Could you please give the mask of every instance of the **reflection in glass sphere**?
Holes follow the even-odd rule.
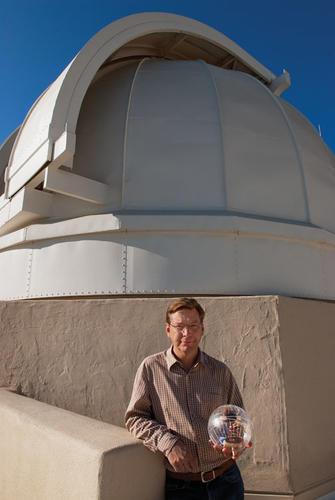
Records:
[[[209,418],[208,425],[208,431],[210,438],[214,444],[221,446],[222,448],[226,447],[238,448],[238,450],[243,450],[251,440],[252,434],[252,423],[250,418],[242,408],[234,405],[222,405],[215,409]]]

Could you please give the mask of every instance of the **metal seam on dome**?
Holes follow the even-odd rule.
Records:
[[[323,293],[323,297],[327,298],[330,294],[330,288],[328,284],[328,276],[326,272],[325,271],[325,262],[324,262],[326,258],[325,252],[325,248],[322,246],[320,246],[319,249],[320,260],[321,272],[322,277],[321,282],[323,284],[323,288],[322,293]]]
[[[237,291],[241,290],[240,289],[240,281],[239,268],[238,261],[239,263],[238,256],[238,249],[239,243],[240,231],[235,231],[235,232],[233,236],[233,251],[234,257],[233,255],[234,263],[234,275],[237,285]]]
[[[121,263],[122,271],[122,293],[125,294],[127,293],[127,243],[123,243],[121,249],[121,257],[122,265]]]
[[[306,214],[307,222],[311,223],[309,204],[308,197],[307,188],[302,157],[299,144],[291,123],[282,105],[277,97],[271,92],[269,88],[262,84],[257,79],[253,79],[257,82],[257,85],[261,86],[266,89],[267,92],[271,97],[277,107],[280,111],[283,117],[291,135],[296,152],[297,156],[300,173],[302,182],[303,192]],[[245,73],[247,78],[254,78],[249,75]]]
[[[299,144],[295,133],[291,123],[282,105],[276,96],[269,91],[281,112],[287,124],[293,140],[297,155],[302,182],[304,197],[306,213],[307,217],[307,221],[311,223],[310,212],[308,197],[306,181],[304,169],[304,164],[303,162]]]
[[[228,205],[227,185],[226,178],[225,158],[224,151],[224,143],[223,124],[222,107],[221,102],[219,98],[216,82],[211,71],[211,66],[206,63],[202,60],[199,62],[204,65],[206,69],[210,76],[210,79],[214,88],[217,104],[217,111],[219,124],[221,132],[221,144],[222,156],[221,160],[223,175],[223,192],[224,200],[223,205],[224,209],[227,209]]]
[[[289,107],[292,113],[293,112],[298,112],[300,117],[304,122],[313,132],[318,138],[321,138],[321,143],[324,150],[328,156],[330,151],[333,155],[334,154],[330,147],[328,145],[320,134],[315,126],[300,110],[296,108],[290,103],[284,99],[283,100],[280,96],[280,103],[283,107],[285,109],[281,101],[285,102],[285,105]],[[334,165],[330,165],[335,169],[335,162]]]
[[[190,234],[194,233],[198,234],[200,233],[204,234],[209,233],[226,234],[226,235],[238,233],[239,236],[244,237],[242,236],[248,237],[252,235],[263,238],[270,238],[278,240],[282,239],[287,240],[301,242],[308,241],[311,245],[324,246],[328,248],[335,248],[335,242],[327,241],[320,239],[313,239],[303,236],[292,236],[285,234],[280,234],[261,231],[255,231],[227,228],[214,228],[204,229],[194,228],[190,229],[180,228],[166,228],[160,229],[154,228],[156,229],[145,229],[142,231],[146,234],[151,233],[179,233]],[[6,248],[19,248],[25,243],[41,241],[46,241],[56,239],[62,241],[65,237],[58,237],[54,235],[46,238],[39,238],[35,240],[31,240],[21,241],[17,244],[9,245],[1,249],[0,253],[6,252]],[[85,232],[67,235],[66,238],[76,239],[81,235],[90,234]],[[116,231],[110,230],[96,232],[98,234],[113,233]],[[125,230],[121,233],[135,232],[139,232],[138,228],[137,230]],[[319,227],[313,227],[310,229],[320,229]],[[322,228],[321,231],[325,231]]]
[[[33,246],[34,246],[33,244],[29,252],[28,253],[27,275],[26,290],[26,295],[25,293],[26,298],[28,298],[30,294],[31,278],[32,265],[33,253]]]
[[[128,103],[125,122],[124,135],[123,145],[122,166],[122,177],[121,200],[121,207],[124,207],[125,186],[126,176],[126,160],[127,150],[128,128],[129,116],[131,105],[135,83],[136,79],[141,67],[146,59],[150,58],[143,58],[139,63],[134,74],[129,94]]]

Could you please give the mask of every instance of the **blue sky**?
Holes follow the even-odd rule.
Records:
[[[97,31],[118,18],[137,12],[154,11],[172,12],[194,18],[219,30],[238,44],[277,75],[285,68],[291,75],[292,85],[282,96],[300,110],[317,128],[319,124],[323,138],[330,148],[335,152],[335,99],[334,95],[335,81],[335,0],[280,0],[276,2],[251,0],[191,1],[162,1],[64,0],[0,0],[0,66],[1,70],[0,87],[0,145],[23,120],[34,101],[59,74],[82,47]]]

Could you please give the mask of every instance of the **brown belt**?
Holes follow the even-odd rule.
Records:
[[[173,478],[182,480],[187,481],[201,481],[205,483],[211,481],[215,479],[221,475],[230,467],[234,464],[234,460],[230,459],[221,466],[216,468],[210,471],[194,473],[181,473],[175,472],[168,470],[166,470],[168,476]]]

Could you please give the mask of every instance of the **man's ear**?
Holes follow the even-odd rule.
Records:
[[[170,325],[169,323],[165,323],[165,328],[167,336],[170,338]]]

